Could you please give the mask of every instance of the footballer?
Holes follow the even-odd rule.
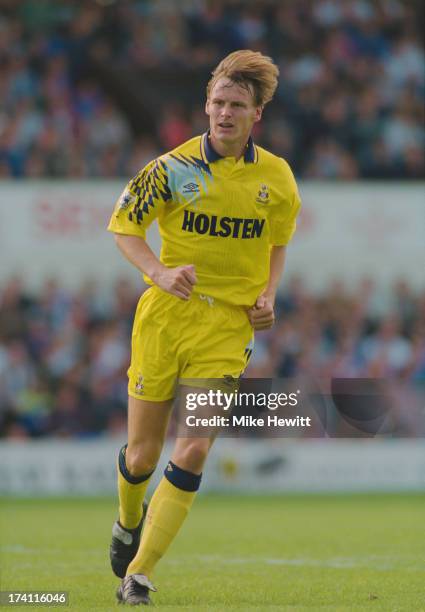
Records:
[[[176,389],[182,379],[219,379],[230,376],[237,379],[243,372],[252,349],[254,331],[270,328],[273,324],[275,295],[284,264],[286,247],[294,232],[301,202],[293,175],[286,161],[255,144],[251,136],[253,125],[261,119],[264,107],[272,98],[277,87],[278,69],[271,59],[258,52],[240,50],[224,58],[213,72],[208,84],[205,110],[209,118],[209,130],[152,161],[130,181],[116,204],[108,229],[115,234],[116,243],[125,257],[142,272],[150,287],[142,296],[137,307],[133,326],[131,362],[128,372],[128,442],[118,453],[119,520],[113,525],[110,555],[112,569],[122,580],[117,592],[118,601],[134,605],[148,605],[153,590],[152,578],[156,566],[177,534],[191,507],[201,482],[202,471],[214,437],[178,437],[162,478],[147,507],[144,497],[163,446]],[[145,240],[146,230],[157,219],[162,242],[160,258],[155,255]]]

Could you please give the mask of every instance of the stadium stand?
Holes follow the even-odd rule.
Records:
[[[14,278],[0,290],[0,436],[10,438],[47,436],[80,437],[95,436],[106,432],[123,434],[126,424],[126,373],[133,313],[140,291],[126,280],[118,281],[114,291],[106,293],[92,283],[76,291],[66,290],[53,280],[47,281],[42,290],[31,296],[18,278]],[[409,400],[409,411],[404,410],[406,393],[412,393],[412,387],[403,383],[423,385],[425,378],[425,295],[415,293],[401,280],[386,297],[367,279],[349,292],[339,281],[321,295],[311,295],[295,277],[279,299],[277,324],[273,331],[257,333],[256,346],[248,373],[252,377],[333,377],[385,378],[397,384],[397,399],[405,419],[414,418],[416,400],[412,395]],[[414,420],[407,426],[410,435],[422,435]]]
[[[273,0],[239,1],[235,0],[141,1],[94,0],[87,2],[68,0],[28,0],[18,3],[11,0],[2,0],[0,7],[0,89],[3,95],[0,116],[0,177],[95,177],[130,176],[155,156],[207,127],[198,83],[207,82],[211,69],[224,54],[239,48],[251,48],[270,54],[280,67],[282,77],[277,98],[266,112],[267,120],[256,130],[257,141],[289,160],[298,177],[350,179],[360,178],[387,179],[421,178],[424,174],[424,152],[423,107],[424,97],[423,4],[418,0],[329,0],[285,2]]]
[[[300,0],[296,2],[219,0],[152,1],[76,0],[0,0],[0,177],[5,178],[103,178],[132,176],[151,159],[208,127],[198,84],[207,82],[211,69],[224,54],[243,47],[269,53],[280,66],[281,80],[277,97],[266,110],[266,120],[256,128],[256,141],[289,160],[298,179],[418,179],[424,177],[423,101],[425,96],[422,1],[418,0]],[[52,435],[78,437],[125,430],[126,373],[130,330],[139,290],[124,281],[106,295],[92,284],[72,293],[51,279],[37,294],[30,294],[18,277],[0,287],[0,436],[13,438]],[[293,279],[278,303],[279,322],[272,333],[259,334],[250,368],[250,375],[292,377],[297,375],[386,377],[397,382],[425,380],[425,296],[414,292],[401,281],[385,299],[370,280],[349,291],[339,282],[321,296],[307,293],[300,280]]]

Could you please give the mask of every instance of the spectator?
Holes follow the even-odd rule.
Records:
[[[256,134],[257,141],[287,157],[298,176],[329,179],[379,178],[424,178],[424,140],[423,117],[425,58],[421,37],[420,2],[373,2],[361,0],[286,3],[270,0],[256,4],[224,0],[218,3],[201,0],[177,7],[169,2],[102,3],[62,2],[47,5],[27,1],[17,10],[10,1],[0,7],[0,85],[3,107],[0,117],[0,172],[1,176],[103,177],[134,174],[138,163],[155,157],[160,149],[173,147],[206,127],[202,101],[192,93],[192,83],[202,77],[207,83],[210,67],[229,52],[239,48],[254,48],[273,56],[283,75],[277,100],[267,112],[270,124]]]
[[[51,279],[35,295],[29,296],[18,278],[14,278],[0,290],[0,435],[18,437],[97,435],[105,430],[115,434],[124,431],[126,407],[123,403],[127,387],[126,372],[129,363],[128,346],[132,323],[132,315],[139,292],[126,280],[120,280],[109,294],[101,293],[94,282],[70,292]],[[247,374],[253,377],[317,378],[346,377],[385,377],[394,382],[395,397],[404,398],[414,393],[405,386],[425,379],[425,296],[417,295],[403,279],[394,285],[389,297],[381,292],[367,278],[349,292],[341,282],[334,282],[323,297],[310,294],[298,278],[293,278],[279,299],[276,308],[277,320],[273,331],[258,334]],[[405,385],[399,394],[398,383]]]

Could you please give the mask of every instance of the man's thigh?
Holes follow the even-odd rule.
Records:
[[[177,327],[180,317],[173,316],[177,307],[181,307],[176,298],[154,287],[145,292],[139,302],[134,319],[131,350],[131,362],[128,372],[128,394],[134,399],[158,403],[170,400],[174,397],[176,381],[178,376],[178,361],[177,357],[179,336]]]
[[[207,300],[193,294],[189,303],[152,287],[140,300],[133,327],[131,364],[128,372],[129,380],[128,393],[133,398],[157,403],[171,399],[175,396],[177,381],[186,385],[189,379],[220,378],[238,378],[244,370],[252,350],[253,332],[246,311],[242,308],[221,304],[211,298]]]
[[[197,386],[195,380],[210,379],[239,378],[245,369],[252,351],[254,339],[253,330],[246,312],[243,308],[224,304],[215,301],[202,303],[205,315],[199,322],[195,336],[192,342],[189,359],[184,363],[180,373],[180,385]]]
[[[129,448],[140,445],[145,446],[154,443],[159,443],[162,447],[166,434],[172,408],[172,400],[157,402],[148,401],[139,399],[129,396],[128,401],[128,444]]]

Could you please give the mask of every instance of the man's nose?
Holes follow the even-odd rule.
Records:
[[[232,113],[232,110],[230,105],[224,105],[221,110],[221,115],[226,118],[230,117]]]

